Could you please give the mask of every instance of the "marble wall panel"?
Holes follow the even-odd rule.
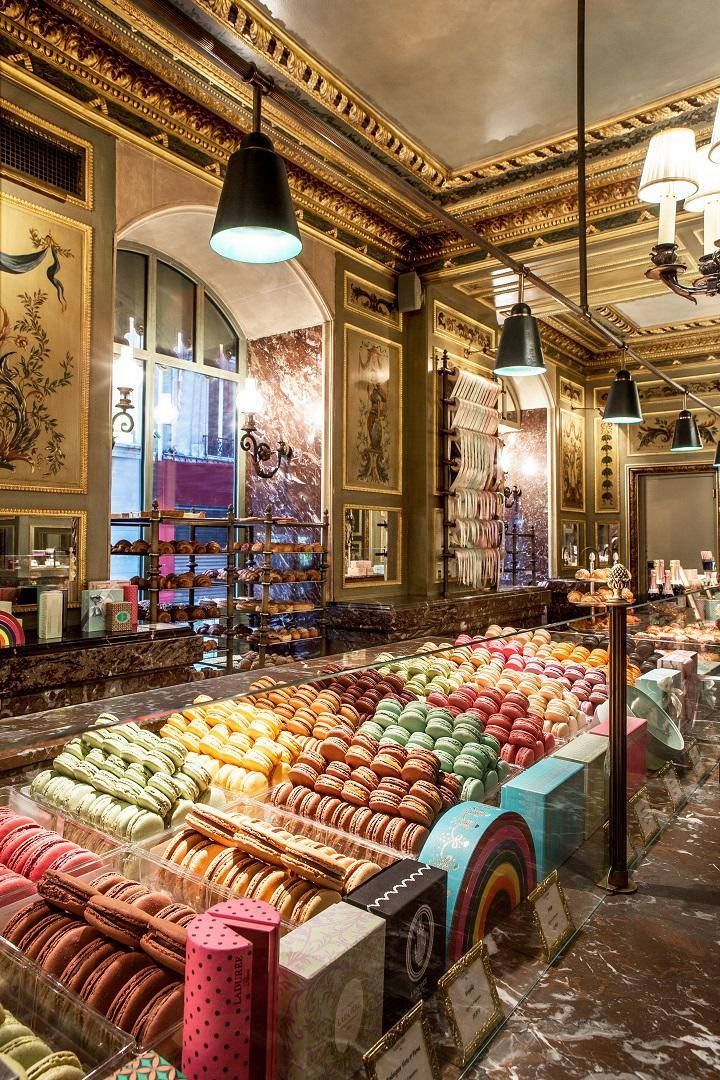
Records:
[[[535,526],[536,543],[537,577],[540,581],[548,576],[548,508],[549,504],[548,465],[547,411],[543,409],[523,410],[521,430],[504,434],[505,448],[503,456],[507,471],[506,483],[511,487],[515,484],[522,489],[522,497],[518,505],[504,511],[507,525],[517,524],[524,532],[530,524]],[[527,565],[527,542],[519,548],[521,565]],[[518,584],[526,582],[529,575],[523,574],[518,577]]]

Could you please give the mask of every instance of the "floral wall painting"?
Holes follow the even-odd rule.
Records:
[[[402,350],[399,344],[347,325],[345,332],[344,379],[344,488],[352,490],[362,490],[396,494],[401,493],[401,438]]]
[[[595,511],[599,513],[606,512],[618,512],[620,505],[619,456],[618,425],[608,423],[596,416],[595,426]]]
[[[561,510],[584,512],[585,508],[585,427],[583,414],[562,410],[560,414],[561,430]]]
[[[675,422],[677,415],[677,409],[667,413],[646,414],[640,424],[628,425],[628,437],[627,451],[628,455],[640,455],[661,454],[671,450]],[[720,422],[714,414],[702,409],[693,409],[703,447],[706,451],[713,450],[720,436]]]
[[[3,193],[0,197],[0,488],[75,493],[87,491],[87,435],[90,320],[89,295],[92,234],[91,227]]]

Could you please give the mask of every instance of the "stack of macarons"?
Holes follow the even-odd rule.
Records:
[[[39,899],[20,908],[11,916],[2,934],[41,969],[81,997],[85,1003],[146,1046],[151,1046],[182,1020],[186,929],[181,925],[156,917],[143,907],[112,898],[80,880],[50,871],[38,884]]]
[[[198,807],[188,817],[185,828],[168,842],[162,858],[212,886],[226,889],[234,895],[267,901],[287,920],[294,923],[305,922],[375,875],[381,868],[370,860],[352,858],[304,836],[296,836],[265,821],[238,814],[227,814],[205,807]],[[191,880],[184,885],[189,896],[194,897],[198,891]]]
[[[0,904],[4,905],[21,899],[32,891],[28,883],[39,881],[47,870],[54,869],[70,874],[83,874],[101,866],[98,856],[56,833],[42,827],[31,818],[3,807],[0,811]]]
[[[300,745],[295,737],[284,727],[283,718],[271,710],[233,701],[222,701],[197,705],[169,715],[160,730],[161,736],[172,741],[178,740],[189,751],[187,760],[197,763],[209,772],[214,782],[221,787],[252,797],[263,794],[271,785],[284,779],[289,765],[299,753]]]
[[[53,1051],[49,1045],[24,1024],[3,1005],[0,1005],[0,1071],[4,1076],[26,1080],[81,1080],[87,1074],[80,1061],[74,1053],[68,1050]]]
[[[95,727],[68,742],[53,762],[52,768],[39,773],[30,784],[31,796],[104,833],[134,841],[142,840],[182,821],[187,812],[196,801],[224,804],[225,798],[218,789],[211,787],[211,774],[198,761],[188,760],[187,749],[170,738],[165,740],[133,723],[110,729]]]

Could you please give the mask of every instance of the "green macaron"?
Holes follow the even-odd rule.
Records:
[[[392,724],[385,729],[383,737],[380,741],[381,746],[385,742],[389,741],[402,746],[405,746],[409,740],[410,734],[405,728],[397,724]]]
[[[483,781],[477,778],[469,777],[464,780],[460,798],[462,802],[471,801],[482,801],[485,794],[486,789]]]
[[[482,780],[485,770],[484,766],[479,764],[474,758],[467,756],[463,753],[456,758],[453,764],[453,771],[460,776]]]
[[[441,716],[430,716],[427,722],[426,729],[426,733],[436,740],[445,737],[452,737],[454,728],[452,721]]]

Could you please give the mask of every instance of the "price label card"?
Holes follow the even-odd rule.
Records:
[[[576,929],[563,891],[557,875],[557,871],[553,871],[528,897],[533,911],[533,918],[542,940],[545,958],[549,962],[559,953],[567,942],[574,934]]]
[[[649,843],[660,830],[660,823],[649,801],[648,794],[646,788],[641,788],[630,801],[629,805],[634,814],[641,835],[645,844]]]
[[[675,768],[669,763],[664,770],[660,773],[660,777],[666,789],[669,798],[674,808],[676,808],[681,805],[685,797]]]
[[[463,1066],[472,1058],[484,1040],[502,1019],[504,1014],[484,942],[480,941],[442,976],[438,984],[442,1001]]]
[[[419,1002],[365,1054],[363,1059],[368,1080],[439,1080],[439,1072],[423,1006],[423,1002]]]
[[[687,752],[692,764],[693,770],[697,770],[702,761],[700,750],[697,741],[687,747]]]

